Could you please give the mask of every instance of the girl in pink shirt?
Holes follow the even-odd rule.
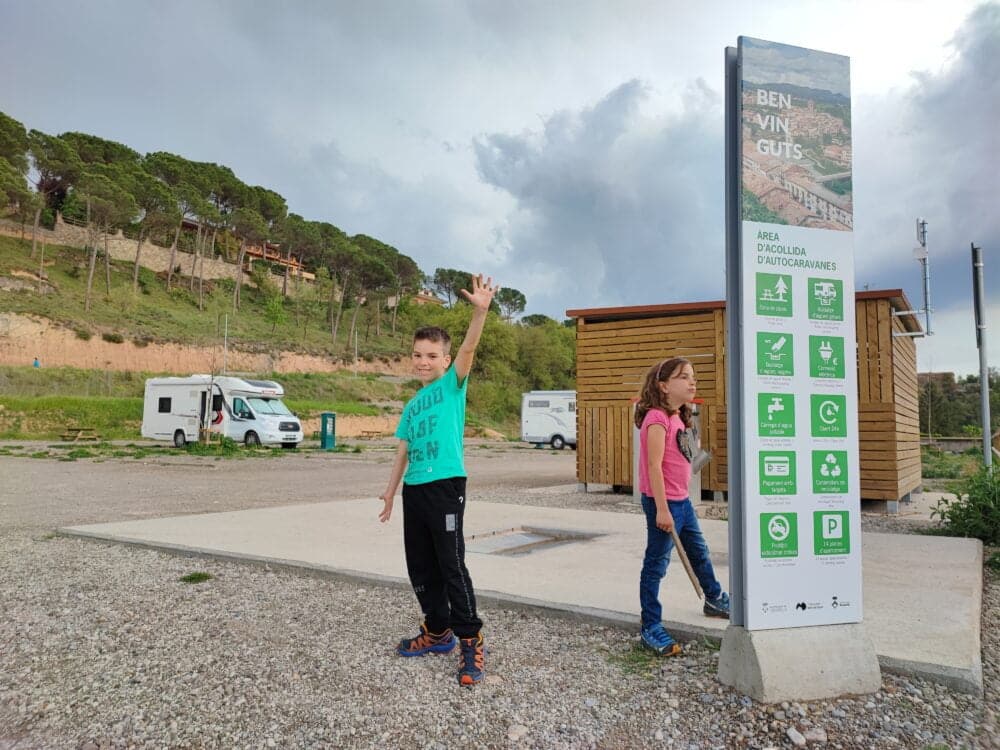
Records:
[[[647,543],[640,579],[641,637],[646,646],[663,656],[680,653],[680,647],[662,624],[662,607],[659,601],[660,583],[666,572],[673,546],[672,529],[676,531],[705,595],[703,611],[707,616],[729,618],[729,598],[716,578],[706,543],[688,493],[694,447],[691,428],[691,403],[695,396],[697,383],[691,362],[675,356],[653,365],[648,372],[636,407],[635,422],[640,432],[639,485],[647,528]]]

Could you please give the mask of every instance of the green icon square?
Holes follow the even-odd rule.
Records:
[[[847,451],[812,451],[812,489],[815,494],[843,494],[848,492],[848,470]]]
[[[846,395],[837,395],[811,394],[810,398],[811,406],[811,437],[847,437],[847,424]]]
[[[850,554],[850,528],[848,511],[814,511],[813,515],[814,521],[813,527],[814,533],[814,551],[817,556]]]
[[[794,376],[793,361],[793,334],[783,333],[757,332],[757,373],[761,375]]]
[[[809,367],[810,377],[821,378],[845,379],[844,349],[844,338],[832,336],[809,336]]]
[[[807,296],[808,304],[808,318],[814,320],[844,321],[843,281],[837,279],[815,278],[808,278]]]
[[[759,316],[792,317],[792,275],[756,273],[756,311]]]
[[[796,455],[794,451],[760,451],[759,456],[759,482],[761,495],[793,495],[797,492],[796,469]]]
[[[795,433],[795,419],[794,398],[793,394],[765,393],[758,393],[758,435],[764,437],[793,437]]]
[[[773,558],[798,557],[797,513],[763,513],[760,517],[760,553],[762,558]]]

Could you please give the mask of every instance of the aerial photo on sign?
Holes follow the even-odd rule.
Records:
[[[742,130],[743,220],[845,231],[853,230],[852,163],[849,58],[833,55],[810,55],[809,50],[746,38],[743,50]],[[808,68],[803,74],[800,62],[807,62]],[[803,60],[790,60],[800,52]]]

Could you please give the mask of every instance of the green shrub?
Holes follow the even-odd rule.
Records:
[[[45,208],[41,213],[39,225],[50,230],[54,230],[55,226],[55,211],[50,208]]]
[[[957,483],[954,488],[956,495],[953,499],[942,499],[931,512],[931,516],[939,519],[944,530],[953,535],[978,538],[986,544],[995,546],[1000,545],[1000,471],[991,471],[983,466],[978,472]]]
[[[121,334],[117,333],[110,333],[106,332],[102,334],[102,339],[107,342],[112,343],[124,343],[124,338]]]
[[[986,567],[996,572],[1000,573],[1000,552],[994,552],[985,562]]]
[[[153,339],[148,336],[139,336],[132,339],[133,345],[139,348],[143,348],[147,346],[151,343]]]
[[[85,341],[90,340],[92,336],[91,332],[85,329],[81,328],[75,328],[74,333],[76,336],[78,338]]]

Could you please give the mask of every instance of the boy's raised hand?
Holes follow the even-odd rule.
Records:
[[[492,277],[487,277],[484,283],[482,274],[474,274],[472,277],[472,289],[471,293],[463,288],[460,292],[470,304],[479,309],[488,310],[494,296],[499,291],[500,287],[493,285]]]

